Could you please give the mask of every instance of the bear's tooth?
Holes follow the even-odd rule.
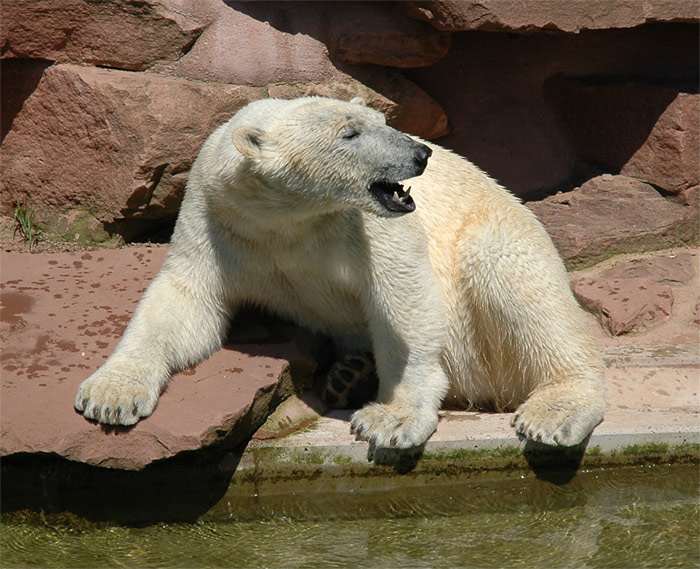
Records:
[[[393,196],[393,200],[397,202],[401,203],[401,200],[397,192],[398,191],[394,191]]]

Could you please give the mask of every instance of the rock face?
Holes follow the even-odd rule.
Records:
[[[518,2],[505,2],[501,0],[483,0],[476,2],[457,0],[432,0],[402,3],[407,12],[413,16],[429,23],[438,29],[446,31],[480,30],[531,33],[541,30],[552,30],[577,33],[586,30],[633,27],[652,22],[697,22],[699,10],[697,3],[692,0],[680,0],[673,2],[662,0],[641,0],[632,3],[621,0],[589,0],[585,2],[562,3],[557,0],[526,0]]]
[[[661,249],[697,240],[697,209],[672,202],[664,198],[650,185],[630,177],[603,175],[592,179],[573,191],[555,195],[540,201],[527,204],[546,226],[560,254],[570,269],[592,264],[616,253]]]
[[[218,0],[146,0],[142,2],[86,2],[75,0],[19,0],[2,4],[2,168],[0,192],[6,203],[24,202],[37,211],[47,233],[55,238],[87,233],[79,224],[97,228],[88,237],[97,240],[113,234],[131,241],[173,222],[197,147],[214,128],[245,103],[263,97],[330,96],[349,99],[358,95],[386,115],[390,126],[442,144],[469,158],[521,197],[530,199],[581,184],[598,173],[622,174],[642,180],[691,204],[698,198],[698,6],[693,0],[596,1],[563,4],[555,1],[315,2],[222,2]]]
[[[450,132],[438,142],[465,156],[524,199],[531,200],[554,190],[574,187],[601,173],[619,174],[626,160],[607,163],[608,153],[618,156],[620,146],[628,149],[627,159],[645,142],[650,133],[664,131],[666,137],[683,139],[685,135],[678,130],[666,130],[661,119],[667,106],[676,98],[680,101],[697,93],[697,27],[683,24],[666,24],[572,34],[537,33],[515,35],[477,31],[454,33],[448,55],[432,66],[410,70],[410,77],[429,92],[441,105],[449,119]],[[683,156],[670,151],[664,155],[681,172]],[[689,128],[687,141],[692,141],[690,121],[685,121]],[[590,155],[606,159],[589,162]],[[615,100],[612,94],[615,90],[623,99]],[[598,97],[611,104],[596,104]],[[523,3],[503,2],[515,6]],[[693,156],[689,146],[687,157]],[[612,97],[603,99],[608,91]]]
[[[3,144],[3,192],[10,196],[31,195],[32,203],[62,210],[87,209],[98,213],[99,220],[108,224],[118,224],[124,220],[157,218],[175,214],[178,210],[190,168],[206,136],[248,101],[262,97],[263,93],[251,87],[191,81],[154,75],[63,64],[53,66],[45,72],[34,94],[26,103]],[[129,227],[120,228],[128,235]]]
[[[700,183],[698,160],[700,153],[700,94],[682,92],[677,89],[639,82],[607,82],[599,80],[557,79],[550,84],[550,94],[556,101],[557,112],[565,126],[565,130],[581,160],[588,162],[603,171],[616,172],[644,181],[672,193],[679,193]]]
[[[393,5],[354,4],[346,16],[342,15],[340,25],[328,44],[334,57],[348,64],[371,64],[402,68],[410,68],[430,66],[446,56],[451,44],[451,35],[438,32],[423,23],[402,18]],[[365,25],[367,21],[373,21],[372,28]]]
[[[86,2],[79,0],[15,0],[2,3],[2,58],[39,59],[65,63],[70,62],[133,70],[144,70],[159,62],[177,60],[191,47],[205,26],[205,21],[184,16],[178,8],[179,1],[167,0],[159,2]]]
[[[267,328],[238,326],[233,342],[197,367],[174,377],[152,415],[132,428],[108,428],[88,421],[72,408],[78,384],[90,374],[111,354],[132,314],[134,306],[162,263],[166,248],[135,248],[97,252],[30,255],[3,253],[3,280],[0,290],[1,313],[2,365],[0,456],[18,453],[47,453],[97,466],[135,470],[185,451],[198,449],[226,439],[231,444],[238,444],[251,436],[278,402],[292,391],[292,383],[313,370],[313,361],[309,354],[314,340],[293,331],[288,335],[272,334]]]

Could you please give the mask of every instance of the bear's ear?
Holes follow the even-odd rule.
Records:
[[[234,130],[232,137],[233,143],[237,150],[247,159],[254,162],[259,158],[265,135],[264,131],[254,127],[246,126],[242,126]]]
[[[350,103],[358,104],[363,106],[367,106],[366,103],[366,102],[363,98],[358,96],[359,97],[355,97],[350,100]]]

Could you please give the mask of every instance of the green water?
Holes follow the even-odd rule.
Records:
[[[366,568],[517,568],[522,567],[565,568],[642,568],[698,567],[700,563],[700,509],[698,497],[699,474],[697,465],[648,465],[580,471],[572,481],[560,487],[525,473],[506,479],[466,480],[461,484],[433,485],[387,493],[351,491],[343,495],[331,494],[252,497],[230,504],[230,515],[192,524],[157,524],[140,528],[89,522],[68,514],[15,513],[3,516],[1,567],[117,567]]]

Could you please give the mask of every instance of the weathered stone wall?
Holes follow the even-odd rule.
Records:
[[[318,94],[345,98],[360,95],[386,114],[391,125],[457,150],[527,200],[572,189],[597,176],[577,204],[613,199],[640,204],[642,217],[673,210],[675,217],[653,232],[668,235],[670,244],[696,239],[696,220],[688,205],[698,203],[698,25],[700,8],[695,0],[596,0],[568,3],[553,0],[396,2],[235,2],[216,0],[159,0],[87,2],[80,0],[2,0],[2,198],[30,203],[45,222],[68,233],[78,221],[96,234],[117,233],[130,240],[175,217],[192,161],[207,134],[245,103],[260,98]],[[545,218],[550,211],[560,223],[565,213],[559,196],[555,204],[540,203],[533,206]]]

